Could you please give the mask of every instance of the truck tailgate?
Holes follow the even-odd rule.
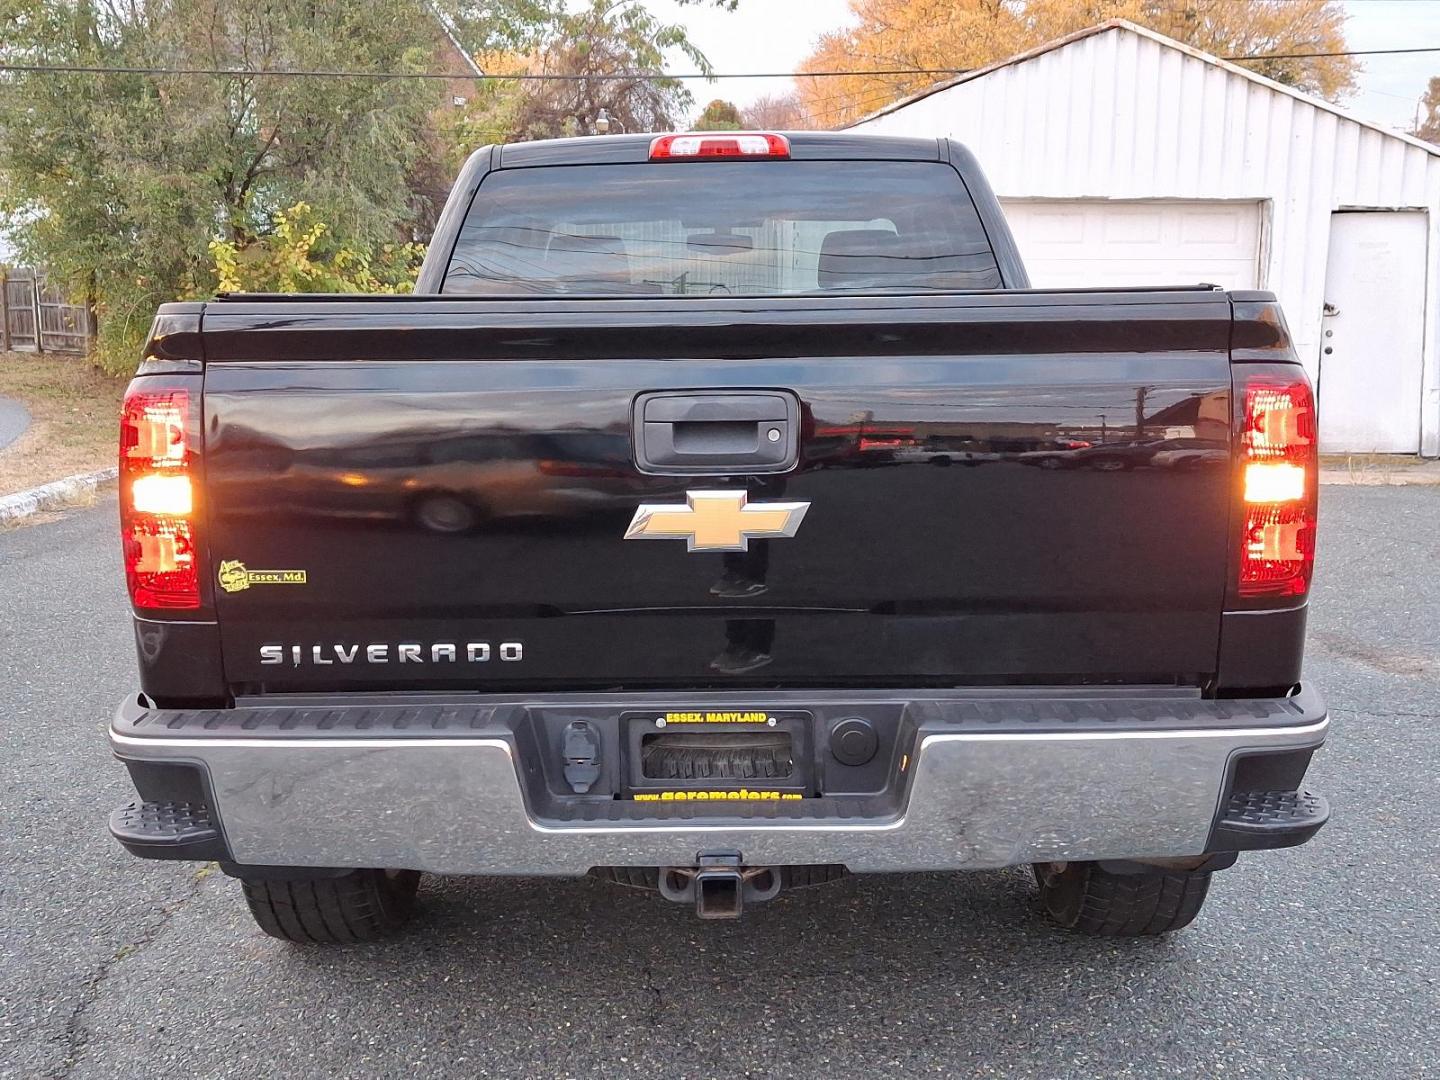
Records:
[[[249,692],[336,689],[869,685],[1108,682],[1203,684],[1214,672],[1226,579],[1230,442],[1229,301],[1216,291],[1180,290],[899,297],[530,302],[433,299],[217,302],[204,311],[205,528],[228,681]],[[798,466],[768,475],[651,475],[637,467],[631,429],[637,397],[650,391],[779,391],[797,401]],[[793,537],[750,540],[747,552],[690,551],[682,539],[638,543],[624,539],[640,504],[685,507],[688,492],[742,490],[753,504],[809,503]]]

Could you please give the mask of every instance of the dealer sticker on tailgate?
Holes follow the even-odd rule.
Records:
[[[774,724],[774,719],[765,711],[705,711],[703,712],[667,712],[658,720],[663,720],[665,725],[698,724]]]

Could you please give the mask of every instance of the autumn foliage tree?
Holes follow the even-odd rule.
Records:
[[[1431,77],[1428,82],[1426,90],[1419,102],[1416,126],[1411,134],[1428,142],[1440,144],[1440,77]]]
[[[1220,57],[1275,57],[1243,62],[1251,71],[1334,101],[1355,88],[1356,61],[1348,56],[1294,57],[1299,53],[1332,53],[1345,49],[1344,12],[1337,0],[849,0],[857,25],[822,35],[816,49],[801,66],[801,71],[889,70],[901,73],[796,79],[801,104],[817,127],[842,127],[888,103],[929,86],[950,73],[976,69],[1110,19],[1121,17]]]

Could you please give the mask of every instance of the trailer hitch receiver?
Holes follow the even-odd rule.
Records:
[[[739,852],[698,853],[695,867],[662,867],[659,874],[659,890],[666,899],[680,903],[694,903],[697,916],[703,919],[735,919],[740,917],[747,902],[756,903],[771,899],[781,891],[782,879],[778,867],[744,867]]]

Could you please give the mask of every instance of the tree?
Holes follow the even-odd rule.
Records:
[[[708,103],[694,125],[694,130],[711,131],[740,130],[743,126],[739,109],[733,103],[720,99],[715,99]]]
[[[816,49],[801,65],[802,72],[836,71],[860,68],[926,70],[924,74],[870,75],[796,79],[802,107],[820,127],[841,127],[891,102],[942,80],[948,72],[972,70],[1113,18],[1125,18],[1220,57],[1343,51],[1345,13],[1336,0],[849,0],[858,25],[821,35]],[[1245,66],[1269,78],[1334,101],[1354,89],[1357,65],[1353,57],[1246,60]]]
[[[308,204],[301,202],[273,214],[273,232],[242,247],[229,239],[211,240],[210,247],[218,290],[230,292],[329,292],[410,293],[424,255],[423,244],[382,244],[373,254],[336,244],[331,237],[333,231]]]
[[[1420,99],[1418,106],[1416,125],[1411,134],[1428,142],[1440,144],[1440,77],[1432,77],[1428,82],[1427,89]]]
[[[104,69],[92,72],[0,72],[0,219],[21,255],[99,309],[99,358],[112,371],[130,369],[157,303],[211,293],[218,280],[254,287],[402,288],[414,269],[412,242],[464,152],[483,141],[590,130],[602,106],[629,131],[676,124],[692,100],[675,79],[615,78],[616,73],[661,72],[671,50],[706,68],[682,28],[658,22],[637,0],[595,0],[576,13],[562,0],[50,0],[0,0],[0,63]],[[353,71],[399,74],[432,70],[443,40],[442,14],[468,50],[521,58],[515,69],[596,76],[557,83],[482,83],[478,108],[454,109],[445,83],[417,79],[252,74],[256,72]],[[164,74],[147,69],[199,69],[236,74]],[[735,0],[678,0],[732,8]]]
[[[529,50],[497,50],[480,56],[482,68],[499,74],[563,76],[554,81],[520,80],[490,84],[470,109],[465,122],[484,142],[513,141],[595,133],[595,121],[602,108],[613,123],[612,131],[641,132],[680,126],[693,105],[693,97],[680,80],[661,77],[670,54],[678,53],[689,65],[707,74],[712,70],[706,58],[689,39],[682,25],[663,23],[636,0],[589,0],[588,6],[573,11],[557,0],[538,44]],[[680,4],[707,3],[733,10],[735,0],[679,0]]]
[[[804,111],[798,92],[792,91],[781,94],[767,94],[756,99],[742,111],[742,122],[744,127],[754,130],[777,131],[806,129],[812,126]]]
[[[220,239],[240,251],[274,233],[282,211],[304,199],[319,208],[336,248],[367,252],[408,240],[407,172],[419,154],[436,90],[422,80],[375,80],[237,75],[9,73],[0,84],[0,161],[5,162],[0,208],[22,253],[76,293],[90,294],[99,309],[101,359],[111,370],[129,369],[158,302],[211,292],[216,282],[210,243]],[[252,71],[350,69],[397,72],[425,70],[431,61],[431,42],[415,28],[434,24],[423,0],[164,0],[0,0],[0,62],[108,68],[198,68]]]

